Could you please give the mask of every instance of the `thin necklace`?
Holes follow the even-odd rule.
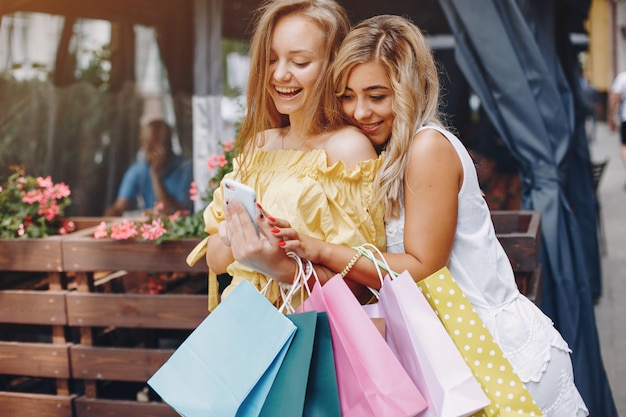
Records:
[[[291,126],[289,126],[286,132],[282,135],[281,140],[281,148],[284,150],[286,150],[285,145],[285,138],[286,136],[290,131]],[[299,145],[293,148],[288,149],[291,150],[297,150],[301,149],[304,145],[305,144],[305,140],[303,139]]]

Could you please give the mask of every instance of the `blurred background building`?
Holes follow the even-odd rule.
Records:
[[[56,180],[68,182],[74,191],[73,215],[98,215],[114,198],[122,174],[139,150],[137,134],[139,126],[155,118],[163,118],[175,127],[176,151],[195,159],[195,176],[201,187],[210,174],[203,161],[218,150],[218,142],[231,140],[244,110],[243,98],[247,71],[246,43],[251,12],[260,2],[256,0],[218,1],[212,0],[100,2],[60,0],[1,0],[0,5],[0,112],[0,174],[6,174],[9,163],[25,163],[30,172],[51,174]],[[445,110],[465,141],[472,142],[478,102],[454,62],[454,36],[437,0],[398,0],[390,3],[343,1],[354,22],[378,13],[403,14],[413,19],[427,34],[441,64],[447,70],[442,80],[446,93]],[[625,34],[626,6],[622,1],[592,0],[584,24],[566,28],[578,49],[584,82],[597,117],[604,117],[606,92],[615,73],[626,66]],[[194,112],[201,112],[203,121],[193,118]],[[76,176],[77,161],[81,174]]]

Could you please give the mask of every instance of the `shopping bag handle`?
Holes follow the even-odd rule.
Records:
[[[288,284],[276,281],[278,285],[281,299],[281,303],[278,309],[281,313],[288,314],[296,313],[291,301],[297,292],[302,289],[306,290],[308,295],[310,295],[311,291],[308,285],[308,281],[313,273],[315,274],[316,280],[319,282],[311,261],[301,259],[295,252],[287,252],[287,255],[294,259],[297,265],[296,273],[292,283]],[[268,281],[261,290],[261,294],[266,295],[271,285],[275,280],[269,277]],[[301,305],[304,301],[304,291],[300,291],[301,297]]]
[[[352,247],[359,252],[364,256],[372,261],[378,269],[379,275],[381,278],[381,285],[382,283],[382,274],[380,270],[384,270],[390,274],[391,278],[395,278],[399,275],[397,272],[393,271],[387,262],[382,252],[374,245],[370,243],[366,243],[359,246]],[[374,251],[378,253],[380,259],[377,259],[373,254]]]

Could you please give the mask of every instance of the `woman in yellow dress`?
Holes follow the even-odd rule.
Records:
[[[326,241],[349,246],[371,241],[384,250],[385,236],[382,207],[374,202],[373,182],[381,161],[367,137],[355,127],[346,125],[332,88],[331,66],[340,44],[351,27],[344,9],[332,0],[275,0],[266,3],[257,10],[255,29],[250,48],[251,64],[247,89],[247,112],[235,144],[236,156],[233,172],[226,176],[252,187],[256,192],[258,202],[270,213],[290,221],[292,226],[300,232]],[[228,231],[224,229],[224,196],[222,187],[214,192],[214,199],[204,212],[205,229],[209,234],[206,244],[206,260],[211,271],[216,274],[227,272],[234,278],[221,296],[227,296],[236,284],[245,278],[262,290],[268,280],[269,272],[261,265],[245,264],[235,261],[237,257],[229,245]],[[270,262],[280,274],[270,277],[277,281],[291,283],[296,271],[297,264],[283,252]],[[214,279],[209,280],[209,310],[217,304],[217,285]],[[275,285],[267,294],[272,302],[278,298],[277,289]]]

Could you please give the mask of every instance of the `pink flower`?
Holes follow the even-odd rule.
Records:
[[[2,208],[0,215],[4,227],[0,232],[1,237],[43,237],[56,234],[65,234],[72,230],[64,226],[62,217],[65,209],[71,203],[69,187],[65,183],[54,184],[50,176],[35,177],[26,175],[23,166],[13,165],[9,167],[15,173],[0,185],[0,197]]]
[[[96,227],[94,231],[94,238],[99,239],[108,237],[108,234],[106,222],[105,223],[104,221],[99,223]]]
[[[154,203],[153,211],[156,213],[160,213],[164,211],[164,206],[163,202],[158,201]]]
[[[233,148],[233,141],[227,141],[223,143],[223,150],[224,152],[228,152],[232,150]]]
[[[217,154],[212,154],[209,158],[207,163],[209,170],[212,170],[219,165],[219,158]]]
[[[163,225],[160,221],[155,219],[150,223],[143,223],[140,230],[142,239],[151,240],[155,240],[165,233],[166,231]]]
[[[165,289],[165,286],[156,282],[153,277],[149,277],[148,289],[148,293],[152,295],[157,294],[161,292]]]
[[[44,215],[46,219],[46,220],[51,221],[59,214],[59,210],[58,205],[56,200],[49,200],[46,205],[39,207],[41,208],[37,211],[39,215]]]
[[[189,192],[190,196],[190,200],[193,201],[197,200],[199,198],[197,185],[196,183],[192,181],[190,185],[190,189]]]
[[[133,222],[128,220],[120,223],[113,224],[111,227],[111,238],[118,240],[126,240],[135,237],[138,233]]]
[[[174,222],[183,216],[185,216],[189,214],[189,212],[184,210],[178,210],[172,214],[169,216],[168,216],[170,221]]]
[[[50,190],[51,192],[51,198],[58,199],[64,198],[69,196],[71,193],[70,187],[64,183],[58,183]]]
[[[42,177],[37,177],[36,181],[38,186],[45,189],[48,189],[53,187],[53,183],[50,176],[48,176],[44,178]]]
[[[59,234],[64,235],[75,230],[75,225],[73,221],[69,220],[64,220],[60,228],[59,229]]]
[[[228,159],[223,155],[218,155],[214,154],[209,157],[209,159],[207,163],[209,169],[212,170],[217,167],[223,167],[227,165],[228,163]]]
[[[29,204],[41,203],[44,198],[44,196],[40,190],[32,190],[25,193],[23,193],[22,202]]]

